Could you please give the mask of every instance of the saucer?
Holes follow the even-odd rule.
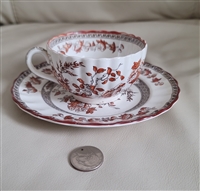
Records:
[[[49,122],[69,126],[88,127],[92,128],[124,126],[141,122],[157,117],[170,109],[178,99],[180,91],[177,81],[172,77],[173,76],[161,68],[145,62],[138,80],[127,90],[122,93],[121,97],[115,101],[104,104],[89,104],[78,101],[58,84],[39,77],[34,74],[29,70],[22,72],[14,82],[11,91],[13,99],[17,106],[25,112],[35,117]],[[36,66],[36,68],[48,75],[53,75],[51,69],[50,65],[44,62]]]

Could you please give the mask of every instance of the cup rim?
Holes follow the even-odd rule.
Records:
[[[96,60],[108,60],[119,59],[129,57],[139,53],[143,51],[145,50],[143,49],[147,49],[148,44],[147,43],[145,40],[138,36],[133,35],[135,34],[131,34],[124,32],[113,31],[101,30],[80,30],[76,31],[71,31],[54,36],[48,40],[46,45],[48,50],[49,50],[55,53],[56,54],[62,55],[64,57],[71,57],[79,59]],[[65,55],[52,49],[50,46],[50,44],[53,40],[61,37],[65,37],[69,35],[78,34],[89,34],[91,33],[101,33],[106,34],[123,35],[136,39],[143,43],[144,47],[140,50],[134,53],[129,54],[124,56],[117,56],[109,58],[104,57],[100,58],[96,58],[88,57],[77,56]]]

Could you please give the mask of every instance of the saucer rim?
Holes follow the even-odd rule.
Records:
[[[15,103],[21,110],[30,115],[41,120],[49,122],[56,124],[67,126],[79,127],[90,128],[99,128],[114,127],[131,125],[143,122],[159,116],[164,113],[171,109],[178,100],[180,96],[180,88],[177,80],[168,72],[159,67],[148,62],[144,62],[144,66],[149,68],[149,66],[154,67],[158,68],[157,69],[162,71],[173,79],[177,87],[177,92],[176,96],[172,102],[166,107],[162,109],[157,110],[154,114],[150,113],[149,115],[139,117],[139,118],[131,120],[127,120],[112,122],[105,124],[100,123],[96,122],[85,123],[74,121],[67,121],[56,119],[53,117],[45,115],[43,115],[37,111],[26,107],[22,104],[26,103],[18,100],[14,94],[14,90],[15,84],[19,77],[25,73],[30,71],[29,69],[22,71],[18,76],[13,82],[11,89],[12,98]],[[48,63],[44,61],[37,65],[38,66],[43,65],[41,64],[46,64]],[[155,71],[158,73],[160,72]]]

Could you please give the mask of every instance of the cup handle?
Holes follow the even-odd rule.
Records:
[[[33,73],[42,78],[49,80],[53,82],[58,83],[55,77],[48,75],[40,71],[35,68],[32,62],[32,58],[34,54],[39,53],[41,53],[44,57],[46,59],[47,63],[49,63],[49,59],[47,53],[48,52],[44,49],[40,47],[35,47],[30,50],[29,51],[26,56],[26,63],[28,67]]]

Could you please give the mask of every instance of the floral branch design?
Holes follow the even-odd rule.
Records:
[[[86,66],[82,63],[84,62],[80,62],[78,63],[77,61],[71,62],[65,62],[63,65],[61,61],[60,60],[58,64],[57,62],[57,69],[61,74],[63,73],[67,73],[72,76],[78,76],[71,71],[74,70],[76,68],[80,67],[84,67]]]
[[[28,79],[31,81],[27,81],[25,84],[26,89],[24,89],[22,90],[28,93],[36,93],[38,91],[36,87],[33,85],[40,85],[41,83],[41,78],[37,76],[36,77],[32,76]]]
[[[65,54],[71,49],[73,48],[73,49],[76,53],[80,53],[82,51],[86,51],[86,52],[90,51],[94,51],[98,50],[102,52],[106,50],[110,50],[113,53],[117,51],[121,53],[124,48],[124,46],[125,45],[121,44],[118,46],[114,43],[116,42],[110,43],[106,42],[105,40],[100,39],[95,41],[90,42],[88,41],[80,40],[74,43],[65,43],[62,47],[58,46],[60,53]]]
[[[132,84],[137,80],[140,73],[137,69],[139,68],[141,62],[141,58],[138,62],[134,62],[131,68],[132,71],[128,79],[128,83],[131,84]]]
[[[164,83],[165,82],[161,82],[161,79],[163,78],[157,78],[157,74],[154,74],[150,71],[152,70],[146,69],[145,69],[141,71],[141,74],[147,77],[147,78],[151,78],[153,80],[151,82],[155,84],[156,86],[160,85],[161,87]]]
[[[136,119],[144,116],[145,115],[149,114],[156,111],[157,109],[154,107],[143,107],[135,114],[125,113],[118,116],[114,116],[98,118],[90,118],[88,119],[84,117],[77,117],[77,118],[71,115],[67,115],[65,116],[62,114],[55,114],[52,116],[59,116],[63,118],[64,120],[69,121],[76,121],[83,122],[83,121],[92,123],[97,122],[111,122],[117,120],[124,121]]]
[[[96,111],[96,107],[92,107],[92,104],[84,103],[77,100],[72,96],[70,94],[70,96],[68,95],[63,96],[65,97],[59,98],[61,102],[63,102],[67,103],[67,106],[69,110],[77,112],[85,112],[87,114],[93,114],[94,111]]]
[[[109,97],[112,95],[114,95],[119,92],[121,89],[125,84],[121,84],[108,92],[109,91],[105,92],[106,91],[102,88],[98,88],[98,84],[100,83],[104,85],[105,84],[109,81],[112,82],[116,81],[119,77],[120,80],[123,80],[125,76],[121,75],[121,70],[120,72],[119,68],[122,64],[120,63],[116,69],[112,69],[109,67],[106,68],[108,69],[102,68],[98,68],[95,66],[93,66],[93,74],[89,72],[86,73],[87,76],[91,77],[90,84],[86,84],[83,79],[79,78],[77,80],[80,84],[78,85],[74,83],[72,84],[75,88],[76,92],[75,94],[83,97],[87,97],[93,95],[91,94],[99,95],[99,91],[100,92],[102,93],[102,97]],[[114,93],[115,91],[115,94]]]
[[[133,90],[127,89],[123,91],[122,95],[126,95],[127,97],[127,101],[131,102],[133,100],[133,96],[135,96],[136,92],[131,91]]]

